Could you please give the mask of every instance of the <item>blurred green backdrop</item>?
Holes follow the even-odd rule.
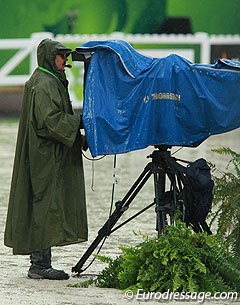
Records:
[[[1,7],[0,34],[0,38],[8,38],[29,37],[32,32],[37,32],[50,31],[56,34],[110,33],[115,31],[119,31],[127,33],[145,33],[180,32],[206,32],[210,34],[240,34],[240,0],[171,0],[78,0],[64,1],[56,0],[52,1],[46,0],[14,0],[8,1],[4,0],[0,0]]]

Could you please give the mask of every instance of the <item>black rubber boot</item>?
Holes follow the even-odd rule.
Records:
[[[69,275],[62,270],[57,270],[51,267],[52,268],[39,268],[32,266],[29,269],[28,273],[28,277],[32,279],[40,279],[59,280],[65,280],[69,279]]]
[[[34,252],[30,255],[30,259],[31,265],[28,272],[28,277],[32,279],[42,279],[61,280],[65,280],[69,279],[69,275],[62,270],[59,270],[52,268],[51,263],[51,248],[47,248],[49,249],[46,249]]]
[[[39,267],[39,268],[43,267],[44,268],[51,268],[51,259],[52,257],[51,252],[51,248],[48,248],[46,249],[33,252],[30,256],[30,260],[31,266]]]

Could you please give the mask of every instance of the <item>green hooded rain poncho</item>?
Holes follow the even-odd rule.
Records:
[[[67,88],[68,83],[64,71],[57,70],[55,64],[55,56],[62,50],[67,48],[58,42],[46,38],[38,46],[37,54],[39,67],[34,72],[30,79],[26,82],[19,126],[10,194],[4,241],[6,246],[13,247],[13,254],[27,254],[54,246],[58,246],[87,241],[87,221],[84,178],[81,150],[80,115],[73,113]]]

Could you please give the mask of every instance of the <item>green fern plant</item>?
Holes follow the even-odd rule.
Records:
[[[115,259],[108,260],[108,258],[99,256],[100,260],[109,262],[109,264],[99,275],[96,281],[96,285],[100,287],[108,287],[122,289],[131,289],[136,292],[139,289],[149,292],[154,291],[164,292],[168,290],[182,292],[197,292],[206,291],[214,293],[218,291],[240,291],[240,272],[237,262],[227,250],[217,235],[208,235],[205,233],[195,233],[183,223],[177,221],[175,226],[168,226],[160,238],[150,239],[146,238],[142,243],[132,247],[121,247],[122,254]]]
[[[235,256],[240,258],[240,154],[226,147],[221,148],[212,150],[218,154],[231,156],[231,159],[227,167],[228,170],[230,164],[234,165],[233,166],[233,173],[229,171],[223,173],[222,177],[214,177],[215,185],[215,192],[213,202],[213,207],[214,207],[212,215],[211,226],[214,222],[217,223],[217,234],[223,237],[227,244],[228,248]]]

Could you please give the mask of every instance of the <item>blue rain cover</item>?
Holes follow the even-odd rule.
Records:
[[[83,121],[88,143],[92,156],[111,154],[117,154],[145,148],[150,145],[189,146],[197,146],[211,135],[223,133],[240,127],[240,63],[225,59],[221,59],[212,65],[194,64],[182,57],[174,54],[161,58],[153,58],[141,55],[126,42],[121,40],[114,40],[110,41],[90,41],[75,49],[80,53],[92,53],[85,83],[85,92],[83,108]]]

